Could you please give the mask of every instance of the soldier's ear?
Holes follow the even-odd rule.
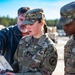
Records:
[[[44,26],[45,23],[43,19],[41,22],[42,27],[43,26]]]

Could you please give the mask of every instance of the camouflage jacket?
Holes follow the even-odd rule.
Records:
[[[64,57],[65,69],[65,75],[68,73],[75,73],[75,41],[73,36],[67,43],[65,46],[64,53]]]
[[[53,44],[52,40],[51,40],[45,35],[44,35],[37,41],[36,45],[32,40],[32,37],[30,36],[23,37],[20,42],[15,54],[15,59],[17,59],[19,63],[19,72],[22,73],[26,73],[26,75],[51,75],[55,68],[57,63],[57,59],[58,57],[56,48],[53,46]]]

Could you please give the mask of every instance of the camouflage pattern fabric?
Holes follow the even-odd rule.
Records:
[[[52,40],[51,40],[45,35],[43,35],[38,41],[35,45],[33,41],[32,43],[32,37],[28,36],[27,37],[23,37],[20,42],[16,52],[15,55],[16,58],[14,59],[18,60],[19,64],[19,73],[26,73],[26,75],[51,75],[54,70],[55,70],[57,62],[57,59],[58,57],[56,48],[53,46],[53,44]]]
[[[74,1],[72,2],[71,2],[63,6],[60,10],[60,14],[61,18],[59,20],[58,25],[62,25],[63,26],[73,21],[75,17],[75,1]]]
[[[24,14],[25,18],[25,19],[22,24],[25,25],[30,24],[34,24],[37,20],[41,19],[45,19],[45,17],[43,9],[35,9],[28,11]]]
[[[64,53],[64,57],[65,69],[65,75],[75,75],[75,41],[73,37],[67,42],[67,44],[65,46]]]

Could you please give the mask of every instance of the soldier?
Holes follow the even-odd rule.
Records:
[[[25,21],[23,21],[23,25],[25,25],[29,33],[29,36],[23,37],[19,43],[18,47],[15,54],[16,59],[15,57],[16,62],[18,59],[19,65],[19,73],[23,74],[24,75],[52,75],[52,74],[56,67],[58,55],[57,56],[57,51],[53,44],[52,40],[48,38],[47,34],[46,36],[47,28],[44,18],[45,20],[45,16],[42,9],[34,9],[32,10],[31,10],[25,13]]]
[[[63,75],[75,75],[75,1],[73,2],[72,2],[63,6],[60,11],[61,18],[60,19],[58,25],[62,25],[65,32],[67,36],[72,36],[72,38],[70,38],[70,39],[65,46],[64,53],[64,59],[65,67],[64,71],[65,69],[65,74]]]

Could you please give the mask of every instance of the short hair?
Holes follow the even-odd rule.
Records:
[[[22,7],[18,9],[18,16],[19,14],[23,14],[27,11],[31,9],[28,7]]]

